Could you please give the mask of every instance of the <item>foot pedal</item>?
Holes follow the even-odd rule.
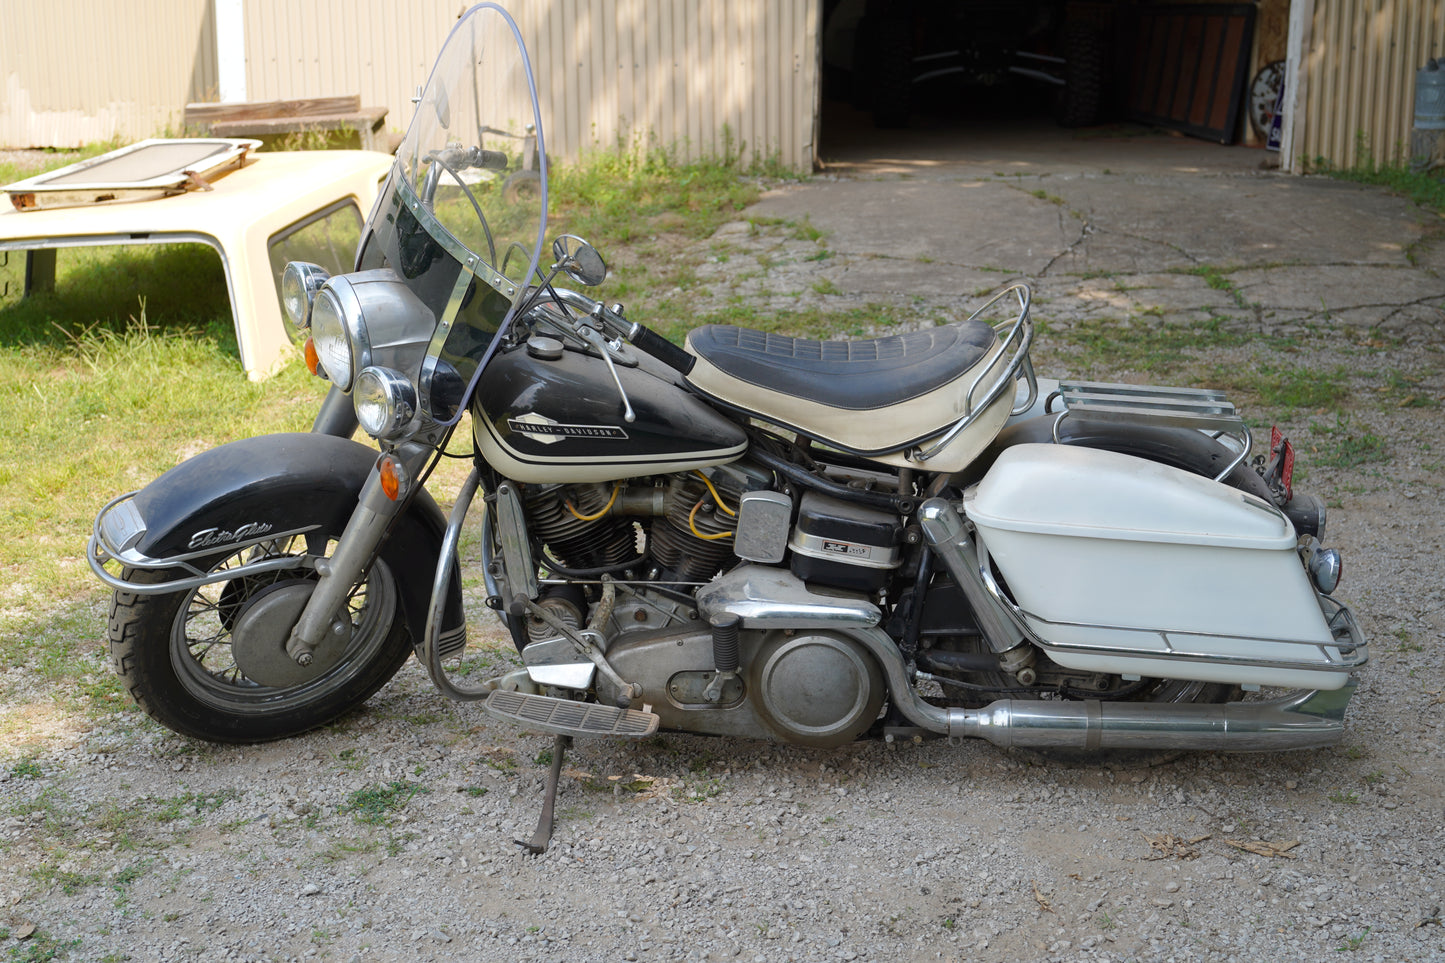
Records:
[[[660,719],[653,713],[504,690],[493,691],[483,705],[493,715],[527,727],[560,735],[576,737],[608,737],[630,739],[644,738],[656,733]]]

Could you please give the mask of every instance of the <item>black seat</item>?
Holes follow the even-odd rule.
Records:
[[[861,410],[885,408],[922,396],[953,381],[985,357],[996,341],[992,326],[975,320],[873,339],[820,341],[790,337],[727,325],[708,325],[691,331],[687,340],[691,350],[725,375],[749,384],[834,408]]]

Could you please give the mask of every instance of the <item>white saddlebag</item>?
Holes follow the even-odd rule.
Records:
[[[1067,668],[1139,676],[1324,689],[1340,688],[1359,659],[1342,649],[1327,620],[1342,608],[1315,593],[1296,550],[1297,537],[1287,517],[1261,499],[1200,476],[1117,453],[1062,445],[1024,444],[1005,450],[981,482],[964,493],[964,510],[977,529],[983,556],[990,557],[1027,623],[1054,661]]]

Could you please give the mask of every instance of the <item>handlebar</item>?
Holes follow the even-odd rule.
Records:
[[[557,300],[580,311],[593,321],[598,329],[611,336],[619,337],[666,365],[685,375],[691,371],[696,361],[694,356],[641,324],[629,321],[599,302],[577,292],[562,288],[554,289]]]
[[[458,170],[475,168],[498,171],[507,169],[509,161],[506,152],[488,150],[477,147],[470,148],[452,147],[437,153],[438,158],[446,165]]]
[[[688,374],[694,366],[696,358],[685,350],[645,327],[637,323],[634,333],[629,340],[637,348],[684,375]]]

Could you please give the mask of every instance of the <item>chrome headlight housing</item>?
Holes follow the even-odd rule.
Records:
[[[390,440],[402,436],[417,412],[417,393],[414,384],[399,372],[385,367],[374,366],[363,369],[357,376],[353,390],[353,399],[356,416],[361,428],[377,440]]]
[[[288,319],[296,330],[303,331],[311,325],[311,307],[318,292],[331,275],[327,270],[314,262],[288,262],[283,272],[281,284],[282,305]]]
[[[436,323],[434,315],[389,268],[332,277],[318,291],[311,308],[311,332],[318,359],[328,378],[344,391],[350,391],[356,372],[374,365],[405,371],[418,371]]]
[[[349,391],[354,369],[354,357],[342,308],[335,294],[328,288],[323,288],[319,293],[311,310],[312,340],[316,350],[319,365],[329,379],[344,391]]]

